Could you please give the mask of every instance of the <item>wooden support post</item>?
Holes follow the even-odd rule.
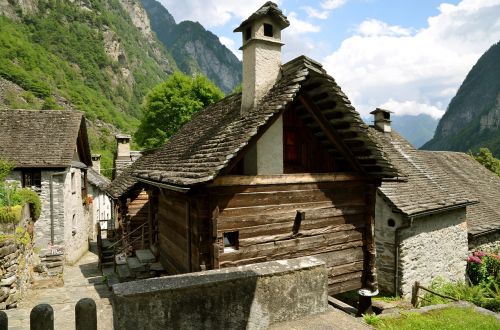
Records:
[[[141,229],[141,243],[142,249],[145,249],[145,230],[144,225]]]
[[[413,286],[412,289],[412,293],[411,302],[412,306],[417,307],[418,303],[418,298],[419,290],[420,286],[418,281],[416,281]]]
[[[30,314],[30,330],[54,330],[54,315],[52,307],[48,304],[39,304],[33,308]]]
[[[75,320],[76,330],[97,330],[97,317],[96,304],[93,299],[89,298],[83,298],[78,301],[75,307]]]
[[[0,330],[8,330],[8,318],[7,314],[3,311],[0,311]]]

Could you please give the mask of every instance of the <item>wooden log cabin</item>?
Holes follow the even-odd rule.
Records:
[[[314,256],[325,261],[329,272],[329,293],[333,294],[361,288],[376,289],[374,236],[373,232],[375,194],[383,179],[397,176],[397,172],[387,159],[356,111],[340,88],[319,63],[302,56],[284,65],[280,65],[281,31],[290,24],[274,3],[268,2],[245,21],[234,31],[243,32],[243,92],[229,96],[198,113],[160,149],[138,161],[132,175],[148,187],[153,212],[149,220],[157,225],[160,260],[170,274],[176,274],[305,256]]]

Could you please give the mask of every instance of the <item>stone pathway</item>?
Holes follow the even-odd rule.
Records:
[[[47,303],[51,305],[54,310],[55,330],[70,330],[75,329],[75,316],[74,309],[77,302],[83,298],[92,298],[96,302],[98,318],[98,329],[107,330],[113,330],[112,309],[110,301],[111,292],[103,281],[103,277],[97,267],[98,261],[97,255],[89,251],[73,266],[65,266],[64,273],[64,286],[60,287],[43,289],[36,289],[30,290],[26,296],[20,303],[17,309],[7,310],[9,322],[9,330],[14,330],[29,329],[30,325],[30,313],[32,308],[38,304],[43,303]]]

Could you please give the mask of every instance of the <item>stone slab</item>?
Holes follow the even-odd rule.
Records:
[[[129,269],[127,265],[118,265],[117,268],[117,273],[120,280],[124,280],[132,278],[132,274]]]
[[[138,258],[133,257],[129,257],[127,260],[127,262],[129,269],[133,272],[139,272],[144,271],[146,270],[146,266],[145,264],[140,262]]]
[[[16,280],[17,278],[18,277],[14,275],[7,278],[1,280],[0,282],[0,286],[8,286],[12,285]]]
[[[135,254],[138,260],[142,263],[151,263],[155,262],[156,259],[152,252],[148,249],[143,249],[145,250],[137,250],[136,249]]]

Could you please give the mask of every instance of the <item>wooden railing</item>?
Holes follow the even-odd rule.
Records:
[[[459,300],[453,297],[447,296],[436,292],[419,284],[419,283],[420,282],[416,281],[413,286],[412,289],[412,293],[411,302],[414,307],[418,307],[420,303],[419,300],[426,300],[423,296],[419,296],[419,291],[422,290],[438,296],[445,299],[449,299],[453,301],[459,301]]]
[[[145,246],[145,226],[147,225],[147,221],[136,228],[132,231],[129,231],[125,234],[117,241],[108,247],[108,249],[113,249],[114,263],[114,268],[116,272],[117,263],[116,260],[118,255],[124,252],[128,249],[132,247],[134,242],[141,241],[141,245],[144,250]],[[132,235],[137,232],[139,232],[140,229],[140,235],[135,238],[132,238]]]

